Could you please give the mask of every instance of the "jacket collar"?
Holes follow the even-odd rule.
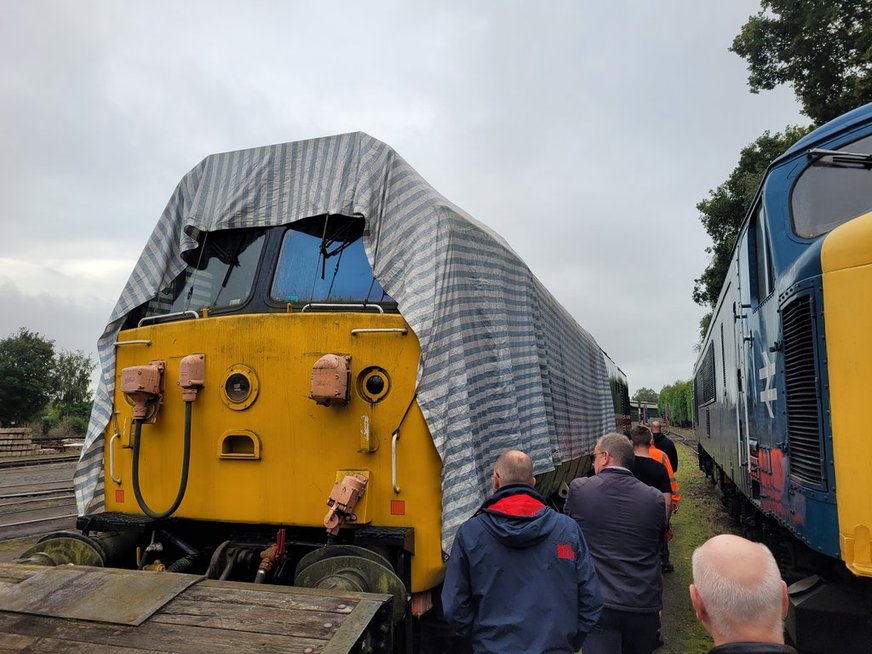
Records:
[[[620,474],[625,475],[633,475],[632,471],[627,468],[620,466],[611,466],[602,469],[599,474],[608,473]]]
[[[535,515],[545,507],[545,501],[532,487],[521,484],[511,484],[502,487],[483,503],[476,514],[486,511],[517,517],[529,517]]]

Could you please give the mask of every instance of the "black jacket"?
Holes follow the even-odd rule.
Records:
[[[654,446],[664,452],[668,457],[674,473],[678,471],[679,463],[676,446],[663,432],[656,434],[652,433]]]

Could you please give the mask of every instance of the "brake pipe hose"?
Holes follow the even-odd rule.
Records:
[[[156,512],[149,507],[142,496],[139,480],[139,460],[141,448],[141,437],[143,418],[138,418],[134,420],[135,427],[133,449],[132,480],[134,495],[141,510],[149,517],[156,520],[168,518],[177,510],[184,497],[188,480],[190,457],[191,431],[192,401],[185,401],[185,415],[183,457],[180,483],[175,499],[169,508],[162,512]]]

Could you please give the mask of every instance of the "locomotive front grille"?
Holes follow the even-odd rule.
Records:
[[[784,350],[785,389],[786,393],[789,451],[792,474],[804,481],[819,484],[823,481],[821,462],[820,411],[818,380],[816,372],[813,302],[810,294],[795,298],[782,309]]]

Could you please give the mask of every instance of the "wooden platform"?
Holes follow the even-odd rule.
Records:
[[[74,568],[87,574],[71,574],[71,567],[52,568],[15,564],[0,564],[0,652],[108,653],[173,652],[183,653],[242,654],[247,652],[316,653],[342,654],[358,651],[365,640],[374,651],[389,651],[392,646],[391,617],[392,596],[209,580],[193,578],[167,593],[167,583],[152,576],[173,574],[93,568]],[[117,597],[119,584],[100,585],[94,581],[115,576],[130,582],[120,584],[128,589],[141,588],[137,596]],[[63,614],[98,614],[98,619],[75,619],[30,613],[51,611],[67,603],[69,610],[59,609]],[[149,606],[148,590],[149,576],[162,587]],[[28,596],[36,596],[46,592],[45,602],[21,602]],[[125,616],[138,612],[142,624],[135,625]],[[102,605],[107,607],[105,612],[92,610]]]

